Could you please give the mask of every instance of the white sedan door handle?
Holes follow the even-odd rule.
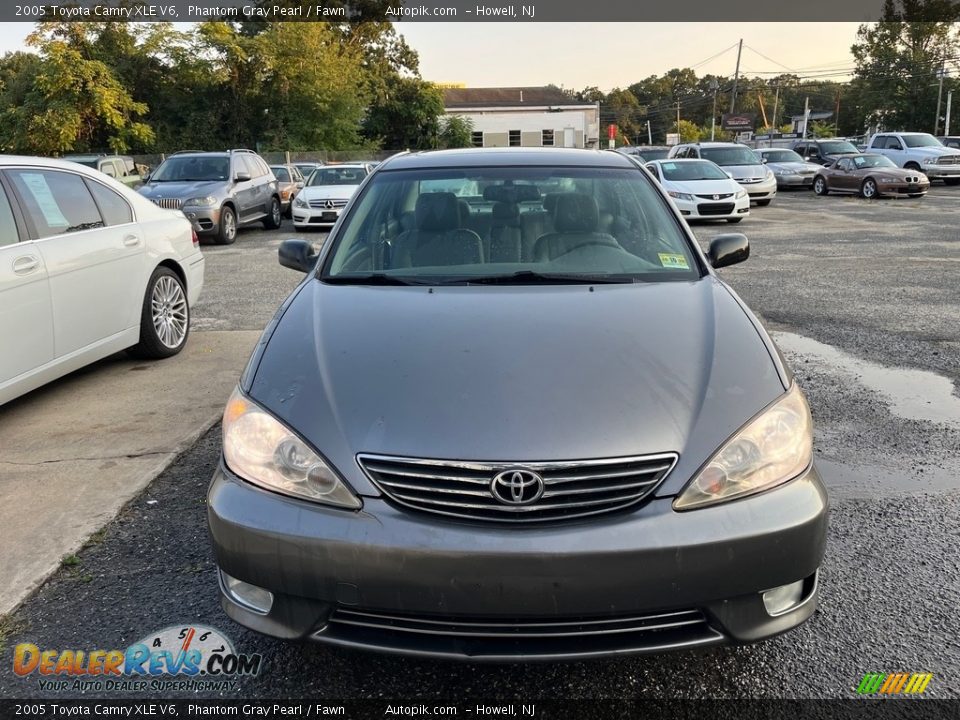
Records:
[[[35,256],[28,255],[24,256],[20,256],[13,261],[13,272],[18,275],[26,275],[35,271],[39,266],[39,259]]]
[[[140,238],[135,235],[128,235],[124,237],[123,242],[124,246],[130,247],[134,247],[140,245]]]

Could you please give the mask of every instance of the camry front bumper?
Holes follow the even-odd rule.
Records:
[[[648,652],[733,642],[751,642],[791,629],[810,617],[817,601],[816,574],[824,553],[828,508],[826,494],[815,468],[780,488],[741,500],[687,512],[674,512],[671,498],[656,498],[632,511],[583,522],[517,528],[448,520],[398,509],[379,498],[363,497],[363,510],[351,512],[295,500],[249,485],[221,465],[215,473],[208,495],[208,518],[215,556],[222,574],[273,593],[268,611],[253,611],[221,587],[223,609],[237,622],[268,635],[408,654],[492,660],[551,659]],[[786,612],[770,615],[761,596],[764,591],[802,581],[802,597]]]

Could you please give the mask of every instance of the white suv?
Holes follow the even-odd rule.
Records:
[[[711,161],[723,169],[747,191],[751,202],[761,206],[768,206],[777,193],[777,183],[774,175],[751,149],[739,143],[717,142],[683,144],[674,146],[669,153],[669,158],[698,158]]]

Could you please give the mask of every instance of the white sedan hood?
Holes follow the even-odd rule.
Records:
[[[305,186],[297,195],[305,201],[333,199],[349,200],[360,186],[356,185],[319,185],[317,186]]]

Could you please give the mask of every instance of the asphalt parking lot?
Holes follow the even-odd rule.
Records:
[[[694,228],[702,243],[724,232],[744,232],[752,241],[751,260],[720,273],[771,328],[809,397],[815,419],[817,460],[830,491],[833,507],[820,606],[812,620],[795,632],[756,645],[586,663],[519,666],[476,665],[402,659],[273,641],[235,626],[220,610],[205,524],[205,490],[218,456],[218,428],[212,429],[163,473],[0,626],[5,657],[18,641],[50,648],[122,648],[148,631],[182,623],[200,623],[222,629],[242,652],[262,652],[266,668],[222,696],[255,697],[497,699],[668,697],[850,697],[865,672],[931,672],[927,697],[960,697],[960,524],[960,290],[960,189],[936,185],[927,199],[866,202],[857,198],[786,192],[737,227],[714,223]],[[301,276],[276,264],[276,247],[294,232],[287,220],[280,231],[245,230],[232,247],[207,246],[206,288],[192,316],[195,330],[245,331],[261,329]],[[0,671],[0,697],[43,697],[35,678],[22,679]]]

